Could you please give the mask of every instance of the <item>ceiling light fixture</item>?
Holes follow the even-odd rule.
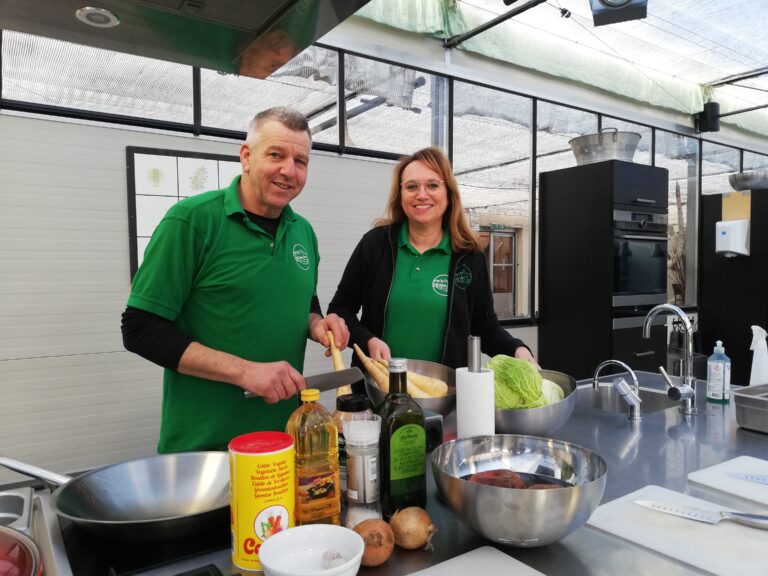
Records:
[[[645,18],[647,15],[647,4],[648,0],[590,0],[591,7],[594,25],[598,26],[632,20]]]
[[[113,28],[119,25],[120,21],[119,17],[112,12],[102,8],[86,6],[76,10],[75,15],[78,20],[88,25],[100,28]]]

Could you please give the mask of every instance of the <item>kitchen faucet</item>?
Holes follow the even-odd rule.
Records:
[[[683,310],[672,304],[664,303],[656,306],[649,311],[645,318],[643,326],[643,338],[649,338],[651,323],[654,317],[661,312],[671,312],[679,317],[685,331],[684,346],[684,353],[681,363],[681,372],[680,376],[683,380],[683,385],[679,387],[672,386],[669,380],[665,378],[670,388],[667,395],[674,400],[682,400],[680,411],[685,414],[695,414],[695,378],[693,374],[693,330],[689,319]]]
[[[617,360],[610,359],[603,362],[597,367],[593,376],[593,389],[597,391],[599,384],[598,377],[603,368],[609,365],[616,365],[624,369],[631,376],[633,383],[631,388],[624,378],[620,377],[614,380],[612,384],[621,397],[629,406],[629,414],[628,416],[631,421],[637,421],[641,420],[640,405],[642,401],[639,390],[639,384],[636,376],[632,369],[626,364]]]

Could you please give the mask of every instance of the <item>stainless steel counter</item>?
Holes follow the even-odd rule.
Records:
[[[650,484],[654,484],[682,492],[687,491],[687,473],[742,455],[748,455],[768,460],[768,435],[737,428],[733,401],[727,405],[710,404],[705,401],[705,383],[701,381],[697,387],[698,415],[684,416],[674,408],[644,415],[643,420],[635,425],[624,414],[577,406],[568,422],[551,436],[583,446],[601,455],[609,465],[604,503]],[[496,547],[548,576],[615,576],[619,574],[681,576],[691,576],[700,572],[585,525],[561,541],[545,547],[528,549]],[[434,551],[406,551],[398,548],[388,562],[378,568],[361,568],[360,576],[399,576],[415,572],[474,549],[491,543],[475,534],[455,517],[449,508],[437,499],[434,481],[428,468],[428,510],[439,531],[433,539]],[[206,561],[215,564],[225,575],[242,572],[231,567],[229,549],[210,554]],[[664,389],[663,382],[658,374],[637,372],[641,387]],[[46,543],[44,552],[51,556],[57,546]],[[178,569],[172,572],[152,570],[151,575],[178,574]],[[449,431],[455,420],[449,418],[445,424]],[[58,576],[70,574],[65,566]]]
[[[697,384],[696,402],[699,413],[686,417],[673,408],[644,415],[641,423],[633,424],[622,414],[577,406],[568,422],[551,436],[589,448],[602,456],[609,465],[603,504],[649,484],[655,484],[681,492],[686,492],[688,473],[744,454],[768,460],[768,435],[737,428],[734,403],[723,405],[706,403],[704,381]],[[561,541],[545,547],[528,549],[496,547],[548,576],[615,576],[619,574],[675,576],[701,574],[701,570],[694,570],[655,553],[594,529],[585,525]],[[396,550],[391,559],[382,567],[361,569],[360,574],[366,576],[397,576],[411,573],[484,545],[492,544],[475,534],[458,521],[449,508],[436,499],[434,483],[430,473],[428,511],[440,531],[433,540],[434,552]],[[640,387],[666,389],[659,374],[637,371]]]

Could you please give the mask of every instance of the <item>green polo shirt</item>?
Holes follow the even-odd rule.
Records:
[[[408,225],[405,221],[401,227],[393,281],[386,309],[384,337],[393,356],[439,362],[442,358],[445,331],[447,323],[448,291],[449,271],[452,251],[449,232],[445,233],[439,245],[420,254],[408,241]]]
[[[287,361],[300,372],[303,368],[311,300],[315,293],[319,260],[316,237],[310,223],[286,206],[274,238],[248,219],[238,199],[238,176],[228,188],[207,192],[182,201],[172,207],[157,227],[147,248],[143,262],[134,279],[128,305],[159,315],[175,323],[178,328],[203,345],[257,362]],[[242,388],[165,370],[159,452],[211,449],[224,449],[234,436],[257,430],[284,430],[287,419],[297,405],[295,397],[270,406],[260,398],[245,399]]]

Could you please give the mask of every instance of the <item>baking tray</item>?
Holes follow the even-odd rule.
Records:
[[[764,433],[768,433],[768,384],[746,387],[732,392],[734,399],[736,411],[736,419],[739,426]]]

